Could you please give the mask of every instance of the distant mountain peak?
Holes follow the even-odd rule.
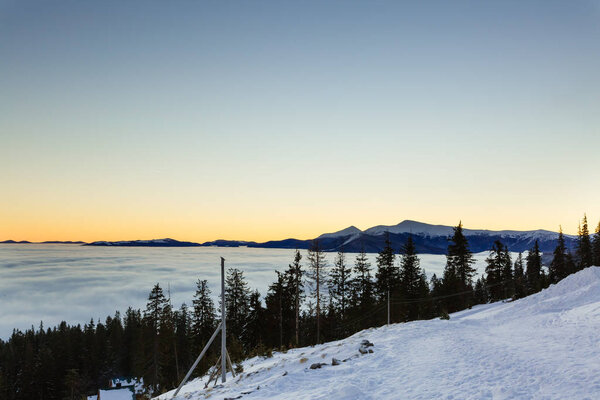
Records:
[[[326,239],[335,238],[340,237],[338,238],[354,235],[363,233],[362,232],[362,231],[353,225],[346,228],[336,232],[322,234],[316,239]]]

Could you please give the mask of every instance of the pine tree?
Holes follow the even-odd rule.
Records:
[[[458,226],[454,228],[454,232],[448,247],[447,260],[443,278],[443,286],[445,294],[450,296],[446,302],[447,312],[454,312],[471,306],[471,300],[473,287],[472,280],[476,270],[472,266],[475,262],[466,238],[463,233],[462,223],[460,222]]]
[[[343,323],[345,319],[349,300],[351,295],[351,269],[346,264],[346,257],[343,248],[337,253],[333,267],[330,271],[328,281],[330,298],[332,303],[333,309],[335,313]]]
[[[148,301],[144,315],[145,329],[145,353],[149,356],[146,362],[145,369],[144,380],[145,384],[152,388],[152,392],[158,392],[162,378],[160,351],[160,342],[159,338],[161,323],[165,306],[167,305],[167,301],[158,282],[153,288],[149,295]]]
[[[484,304],[488,302],[489,296],[488,292],[486,289],[486,281],[485,277],[481,277],[476,280],[473,295],[473,301],[475,305],[480,304]]]
[[[536,239],[533,249],[529,250],[526,260],[527,268],[526,274],[527,280],[527,286],[528,294],[538,293],[543,287],[542,274],[542,267],[541,254],[539,248],[539,244]]]
[[[496,240],[493,245],[489,255],[485,262],[487,263],[486,270],[486,276],[485,280],[488,288],[489,300],[493,302],[500,300],[504,298],[503,287],[504,273],[506,262],[504,254],[505,249],[503,244],[498,240]]]
[[[417,255],[415,246],[412,237],[410,235],[401,250],[400,261],[400,296],[405,305],[405,320],[413,320],[418,318],[421,304],[415,300],[425,297],[424,289],[428,287],[423,285],[423,272],[420,266],[420,261]]]
[[[262,305],[259,292],[256,290],[250,294],[249,301],[249,308],[245,326],[242,335],[242,342],[245,348],[249,349],[249,354],[254,355],[264,355],[267,350],[264,350],[265,338],[265,331],[264,327],[265,323],[265,310]]]
[[[357,324],[354,329],[359,330],[373,325],[369,315],[375,302],[372,276],[371,271],[371,266],[363,246],[360,253],[355,257],[354,273],[354,277],[352,281],[352,292],[353,318],[357,320]]]
[[[582,225],[579,226],[578,233],[577,249],[578,263],[578,268],[581,269],[589,267],[593,264],[593,259],[592,246],[589,234],[587,219],[586,215],[584,214]]]
[[[496,301],[513,297],[515,288],[511,257],[507,247],[497,239],[493,245],[492,249],[489,256],[486,260],[487,263],[485,280],[490,301]]]
[[[377,264],[376,281],[376,289],[378,298],[381,303],[387,301],[387,297],[399,289],[400,284],[400,276],[398,268],[396,268],[394,264],[395,260],[395,255],[391,245],[388,232],[386,232],[385,244],[384,247],[378,255],[376,260]]]
[[[600,266],[600,222],[599,222],[594,235],[592,244],[593,258],[593,265],[598,266]]]
[[[196,290],[192,302],[191,329],[191,338],[193,354],[199,354],[207,343],[216,328],[216,312],[214,303],[206,280],[198,280],[196,283]],[[211,365],[214,352],[213,348],[209,348],[207,356],[203,358],[197,368],[198,374],[203,374]]]
[[[242,271],[236,268],[230,268],[227,272],[225,283],[225,298],[227,321],[227,333],[235,338],[239,338],[241,334],[249,308],[249,290]]]
[[[195,356],[191,353],[192,343],[191,339],[192,337],[191,326],[192,320],[187,306],[184,302],[178,311],[174,312],[175,326],[175,353],[177,356],[177,381],[180,382],[182,377],[181,374],[185,374],[186,371],[192,363]]]
[[[321,297],[322,299],[321,291],[326,280],[326,276],[325,272],[326,264],[324,253],[320,247],[319,241],[315,239],[312,243],[311,247],[309,248],[307,257],[309,264],[309,269],[307,275],[307,277],[313,289],[312,294],[316,301],[316,306],[315,310],[316,314],[316,342],[321,343],[321,339],[320,334],[321,326],[320,322],[321,318]]]
[[[523,258],[520,252],[514,264],[514,298],[517,299],[524,297],[527,295],[526,279]]]
[[[270,285],[265,300],[267,313],[271,318],[270,331],[273,335],[270,341],[271,344],[276,344],[280,351],[283,350],[284,343],[286,343],[288,322],[293,312],[293,302],[292,293],[287,286],[284,275],[276,270],[277,280]],[[286,331],[284,334],[284,328]]]
[[[560,227],[557,245],[553,253],[553,259],[549,267],[549,277],[550,283],[556,283],[565,278],[569,273],[569,268],[567,264],[567,253],[565,241],[564,236],[562,231],[562,227]]]
[[[286,278],[287,284],[293,291],[294,315],[294,320],[295,324],[294,328],[295,336],[295,346],[299,346],[300,340],[299,333],[300,311],[300,307],[304,291],[303,287],[304,287],[302,280],[303,272],[300,264],[302,257],[299,250],[295,250],[294,260],[293,263],[288,266],[288,270],[286,272]]]

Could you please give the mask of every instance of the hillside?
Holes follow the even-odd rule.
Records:
[[[600,267],[589,267],[540,292],[515,302],[487,304],[453,314],[449,321],[440,320],[418,321],[362,331],[346,339],[317,346],[291,350],[286,353],[277,353],[271,358],[253,358],[243,362],[244,372],[233,380],[230,374],[225,385],[205,390],[202,378],[189,383],[180,392],[178,399],[331,399],[376,399],[485,398],[584,399],[600,398],[600,348],[597,341],[600,328]],[[373,353],[361,355],[358,350],[363,339],[373,343]],[[327,363],[319,369],[309,369],[312,363]],[[332,359],[345,360],[336,366],[331,365]],[[164,399],[172,398],[172,392],[158,397]]]

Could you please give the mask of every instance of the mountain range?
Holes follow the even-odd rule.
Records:
[[[336,232],[322,234],[317,237],[321,248],[326,251],[336,251],[342,248],[347,252],[359,252],[362,248],[367,252],[379,252],[384,246],[387,235],[394,250],[400,250],[409,236],[412,236],[418,253],[435,254],[446,254],[448,241],[453,232],[453,226],[435,225],[410,220],[406,220],[394,225],[380,225],[372,227],[363,231],[354,226],[349,227]],[[542,230],[521,231],[511,230],[504,230],[498,231],[486,230],[464,229],[463,231],[469,242],[471,251],[478,252],[489,250],[495,240],[500,240],[512,251],[519,252],[529,250],[537,239],[541,251],[550,252],[554,250],[558,236],[557,232]],[[203,246],[263,248],[306,249],[311,246],[313,239],[290,239],[261,242],[230,240],[216,240],[203,243],[183,242],[172,239],[165,239],[122,241],[113,242],[101,241],[85,244],[91,246],[123,246],[146,247],[180,247]],[[565,240],[568,248],[574,248],[577,236],[565,235]]]

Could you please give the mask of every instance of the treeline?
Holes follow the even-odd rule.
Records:
[[[475,281],[474,259],[460,223],[449,240],[446,265],[442,277],[433,276],[428,282],[410,236],[401,249],[395,251],[388,240],[372,266],[363,250],[352,259],[342,250],[337,253],[330,264],[316,239],[304,258],[299,251],[295,252],[292,261],[282,273],[278,271],[265,296],[249,288],[242,271],[234,268],[227,270],[225,296],[227,316],[228,350],[234,363],[253,355],[269,356],[272,351],[315,344],[343,338],[362,329],[385,324],[438,317],[447,318],[449,313],[492,301],[520,298],[534,293],[585,267],[600,264],[600,223],[592,239],[584,216],[574,254],[567,249],[561,230],[551,264],[544,268],[537,241],[525,257],[519,253],[514,263],[506,246],[499,241],[495,242],[486,261],[486,273]],[[71,326],[64,322],[56,327],[15,331],[7,342],[0,341],[0,399],[79,399],[106,385],[109,379],[117,376],[142,377],[149,393],[157,394],[175,388],[219,324],[219,314],[206,280],[197,280],[195,294],[189,305],[183,304],[175,310],[159,284],[152,287],[145,310],[128,309],[123,315],[118,312],[102,322],[92,320],[83,326]],[[195,376],[203,375],[217,361],[219,348],[213,345],[196,370]]]

